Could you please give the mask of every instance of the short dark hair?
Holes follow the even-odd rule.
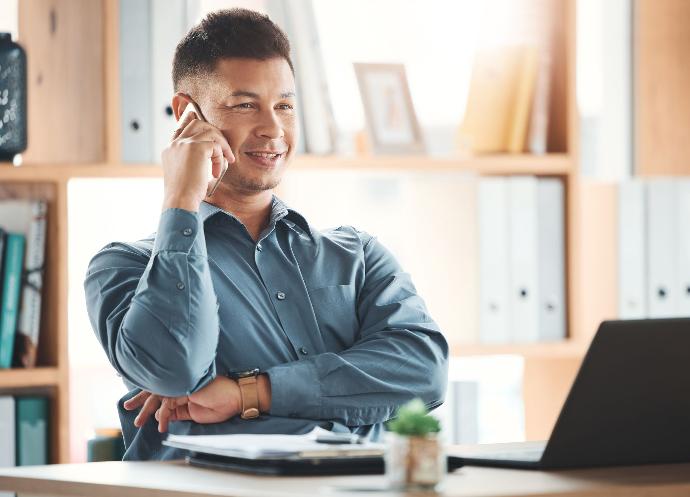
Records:
[[[174,91],[180,91],[181,82],[186,79],[199,80],[212,73],[219,59],[230,58],[244,58],[265,60],[280,56],[287,61],[294,75],[294,70],[290,55],[290,44],[284,32],[264,14],[243,8],[234,8],[215,11],[210,13],[188,32],[186,36],[178,43],[174,54],[172,74]]]

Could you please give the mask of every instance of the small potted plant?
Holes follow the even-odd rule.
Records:
[[[387,478],[392,488],[397,489],[418,489],[423,490],[434,489],[442,480],[446,472],[446,459],[440,434],[441,427],[439,420],[429,414],[421,399],[415,399],[399,408],[396,417],[387,424],[386,442],[387,444],[385,461]]]

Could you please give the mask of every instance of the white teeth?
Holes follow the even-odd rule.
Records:
[[[272,159],[282,154],[257,153],[250,152],[249,155],[260,157],[268,158]]]

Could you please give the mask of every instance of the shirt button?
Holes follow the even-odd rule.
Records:
[[[305,347],[301,347],[299,350],[299,352],[303,355],[308,355],[308,352],[306,348]]]
[[[277,292],[276,294],[276,298],[279,300],[285,300],[286,296],[287,295],[283,292]]]
[[[184,236],[190,236],[193,232],[194,231],[190,228],[185,228],[182,233],[183,233]]]
[[[177,285],[176,284],[178,290],[184,290],[185,286],[183,282],[178,282]]]
[[[260,251],[262,250],[262,246],[261,244],[257,244],[256,248],[259,252]]]

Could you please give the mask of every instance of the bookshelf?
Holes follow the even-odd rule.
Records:
[[[22,167],[0,163],[0,197],[41,198],[49,200],[47,267],[38,368],[0,371],[0,392],[46,391],[51,398],[52,462],[69,462],[69,390],[67,344],[67,183],[74,178],[162,178],[160,166],[152,164],[124,164],[120,162],[118,34],[118,0],[76,0],[48,4],[39,0],[20,1],[20,41],[30,54],[40,50],[41,55],[29,59],[30,116],[40,116],[45,109],[45,118],[34,117],[30,122],[29,147]],[[542,438],[548,433],[593,331],[583,309],[593,296],[583,297],[582,287],[587,269],[580,248],[589,238],[583,236],[584,217],[580,208],[582,189],[577,170],[578,133],[575,106],[575,0],[521,0],[523,17],[514,21],[524,24],[524,33],[550,48],[554,55],[548,148],[552,152],[544,155],[506,154],[473,157],[439,158],[420,156],[366,156],[354,157],[308,156],[297,157],[290,167],[294,169],[376,169],[390,171],[473,171],[483,175],[528,174],[563,178],[566,189],[566,270],[568,340],[561,343],[489,346],[483,345],[462,345],[452,350],[458,356],[517,354],[525,357],[526,414],[529,438]],[[78,72],[82,80],[76,83],[61,72]],[[68,151],[60,150],[61,142],[70,144]],[[83,36],[88,36],[90,47],[85,47]],[[49,21],[57,18],[57,30]],[[60,60],[60,70],[56,69],[55,60]],[[54,139],[58,133],[63,141]]]
[[[484,175],[534,174],[544,176],[567,176],[571,173],[572,162],[566,154],[549,154],[541,156],[499,154],[467,158],[436,158],[420,156],[326,156],[304,155],[295,157],[289,167],[291,169],[313,169],[326,170],[349,169],[353,170],[372,169],[394,171],[458,171],[479,172]],[[17,168],[5,167],[0,170],[0,179],[23,181],[35,181],[39,176],[41,181],[47,180],[60,182],[75,177],[100,178],[115,177],[150,178],[162,178],[162,168],[155,164],[94,164],[43,165],[37,164],[27,164]]]

